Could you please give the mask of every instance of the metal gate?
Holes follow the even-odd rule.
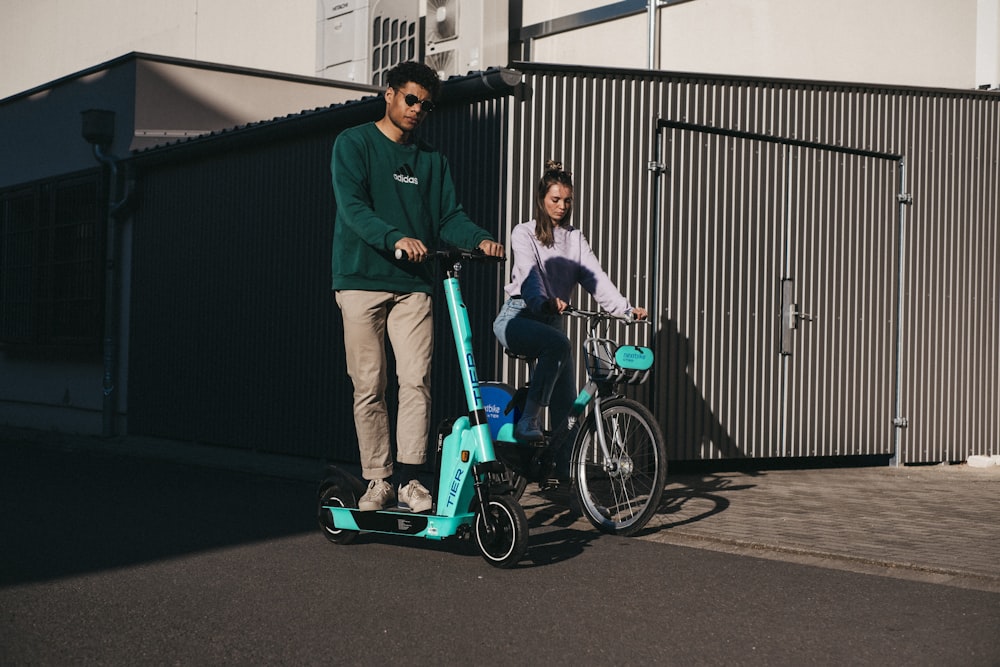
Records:
[[[658,122],[654,169],[664,172],[660,201],[662,274],[657,277],[660,333],[655,403],[675,459],[799,457],[896,454],[896,412],[902,234],[903,163],[900,156],[662,120]]]

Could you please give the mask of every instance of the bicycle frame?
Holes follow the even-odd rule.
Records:
[[[618,345],[614,339],[598,335],[598,328],[614,319],[625,319],[608,313],[564,310],[564,314],[588,319],[589,333],[583,344],[588,377],[565,418],[555,431],[539,442],[518,441],[514,436],[517,407],[523,408],[530,383],[516,389],[503,383],[490,383],[489,410],[497,429],[496,450],[508,468],[507,478],[515,497],[520,497],[528,483],[537,482],[541,488],[550,488],[568,477],[573,501],[592,525],[602,532],[626,536],[638,534],[657,511],[666,481],[667,456],[664,437],[654,415],[645,405],[617,391],[620,384],[639,384],[649,378],[654,356],[651,349],[634,345]]]
[[[638,384],[645,380],[653,363],[653,352],[648,348],[633,346],[618,346],[615,341],[597,335],[597,328],[601,322],[616,319],[633,322],[633,320],[595,311],[568,309],[563,315],[587,319],[590,335],[582,342],[585,353],[597,361],[586,364],[588,378],[575,400],[565,421],[558,426],[550,439],[557,440],[573,429],[592,403],[596,421],[603,426],[597,429],[597,440],[606,461],[614,461],[605,434],[602,404],[605,399],[620,395],[615,389],[616,385],[622,383]],[[513,424],[505,424],[500,428],[497,440],[514,442]],[[601,364],[632,374],[627,381],[621,373],[600,375]],[[625,349],[625,354],[618,353]],[[612,353],[611,346],[616,347]]]
[[[596,429],[597,441],[603,453],[606,467],[610,467],[614,458],[611,453],[603,426],[605,422],[602,406],[603,399],[620,395],[615,389],[619,383],[639,384],[645,380],[653,363],[653,353],[651,349],[637,346],[619,346],[614,340],[596,335],[600,322],[612,319],[620,319],[631,323],[637,320],[612,316],[606,313],[569,309],[565,315],[588,319],[589,335],[583,342],[583,348],[588,358],[586,365],[588,380],[578,395],[570,411],[565,427],[569,430],[573,428],[588,406],[592,401],[595,418],[600,427]],[[614,432],[613,439],[619,441],[622,435]],[[630,349],[635,351],[631,354],[621,352]],[[612,425],[617,429],[617,422]]]

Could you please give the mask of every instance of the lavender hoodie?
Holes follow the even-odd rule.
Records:
[[[571,225],[555,227],[553,247],[543,246],[535,236],[536,221],[531,220],[517,225],[511,233],[510,249],[514,261],[511,273],[511,282],[503,288],[508,296],[521,296],[532,311],[539,312],[543,304],[550,298],[557,297],[570,304],[575,287],[579,284],[590,293],[604,309],[613,314],[623,315],[631,311],[631,306],[604,271],[583,234]]]

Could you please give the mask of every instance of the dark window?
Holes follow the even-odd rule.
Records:
[[[100,341],[102,325],[103,246],[104,199],[100,176],[96,174],[43,182],[26,187],[0,193],[0,341],[33,345],[86,344]]]

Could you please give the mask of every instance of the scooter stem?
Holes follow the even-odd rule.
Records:
[[[446,297],[467,403],[469,420],[480,447],[480,461],[493,460],[492,441],[489,437],[489,425],[482,399],[472,346],[472,333],[467,310],[462,297],[458,277],[450,274],[444,283]]]

